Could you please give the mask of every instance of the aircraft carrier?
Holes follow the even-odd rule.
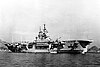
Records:
[[[43,28],[42,30],[40,26],[40,30],[37,37],[34,38],[36,39],[32,42],[21,42],[11,43],[7,43],[5,44],[11,52],[20,52],[18,53],[23,52],[29,52],[40,53],[38,52],[43,53],[80,53],[84,54],[88,51],[88,47],[92,41],[90,40],[81,40],[83,39],[75,40],[65,40],[61,41],[59,38],[55,40],[52,40],[52,38],[49,38],[51,37],[47,35],[48,32],[46,28],[45,23]]]

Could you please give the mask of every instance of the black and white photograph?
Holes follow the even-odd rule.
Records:
[[[100,67],[100,0],[0,0],[0,67]]]

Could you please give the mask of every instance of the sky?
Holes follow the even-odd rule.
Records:
[[[42,26],[43,28],[43,24],[46,24],[47,30],[49,31],[49,35],[50,35],[52,39],[56,39],[60,37],[61,37],[62,40],[73,39],[92,39],[93,41],[93,45],[96,45],[100,47],[100,27],[100,0],[0,0],[0,39],[10,42],[15,41],[26,40],[33,41],[36,36],[37,36],[39,31],[39,27]]]

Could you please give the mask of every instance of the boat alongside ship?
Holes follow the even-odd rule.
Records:
[[[80,40],[82,39],[78,40],[68,40],[62,41],[58,39],[54,41],[50,38],[51,37],[47,35],[48,32],[45,26],[45,23],[44,26],[42,30],[41,31],[41,27],[38,35],[33,42],[22,42],[18,43],[20,42],[14,43],[7,43],[5,44],[11,52],[20,52],[18,53],[23,52],[32,52],[36,53],[38,52],[45,53],[43,52],[48,53],[80,53],[85,54],[87,51],[88,47],[90,44],[91,42],[92,44],[92,40]]]

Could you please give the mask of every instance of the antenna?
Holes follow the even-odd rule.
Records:
[[[48,30],[47,32],[45,25],[47,24],[44,24],[44,28],[43,31],[44,33],[48,33]]]
[[[44,30],[45,28],[45,23],[44,25]]]
[[[45,23],[44,25],[44,29],[43,29],[45,33],[46,28],[45,27]]]

